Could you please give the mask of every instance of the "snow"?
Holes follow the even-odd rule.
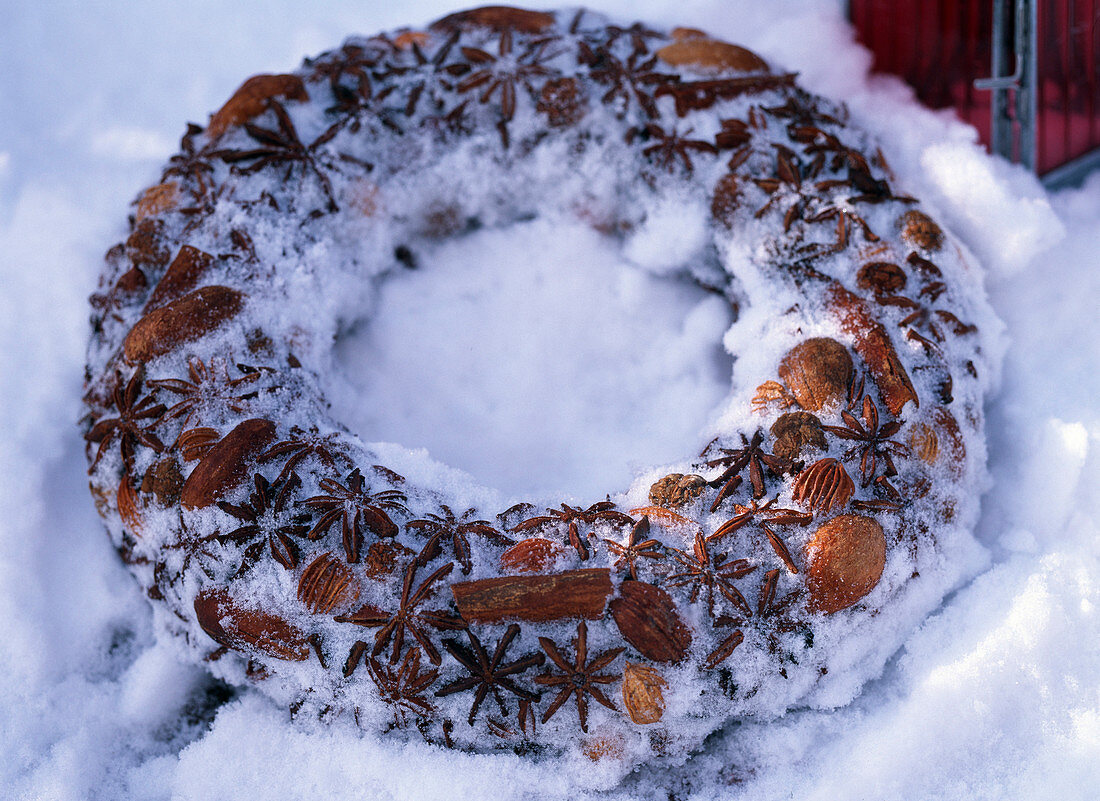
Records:
[[[150,608],[113,553],[88,497],[82,446],[77,433],[88,309],[103,251],[120,236],[127,202],[156,176],[188,119],[203,120],[248,74],[288,69],[347,36],[432,19],[450,8],[422,0],[367,9],[361,4],[333,1],[321,10],[291,3],[180,6],[159,2],[92,9],[77,2],[12,6],[0,36],[0,271],[0,409],[0,619],[5,621],[0,667],[8,691],[0,699],[0,782],[18,798],[234,798],[485,797],[562,797],[835,798],[1089,798],[1100,777],[1100,586],[1097,337],[1088,329],[1100,298],[1100,176],[1051,198],[1024,171],[984,156],[965,125],[917,107],[899,81],[866,77],[867,61],[833,2],[606,2],[593,5],[621,17],[705,28],[799,72],[806,87],[848,103],[858,123],[879,135],[895,173],[966,243],[1007,332],[1000,390],[986,408],[991,485],[977,530],[985,552],[967,556],[981,575],[949,597],[851,704],[835,709],[796,710],[777,722],[730,726],[681,767],[642,768],[623,784],[605,764],[532,763],[513,756],[464,754],[289,721],[286,711],[256,693],[231,691],[181,662],[172,642],[156,639]],[[632,303],[676,301],[656,327],[668,335],[694,302],[699,318],[680,332],[684,349],[697,348],[725,324],[699,299],[674,298],[659,284],[629,287],[607,301],[628,317]],[[673,452],[712,411],[704,397],[682,431],[667,433]],[[692,240],[672,209],[657,229],[639,234],[665,240],[670,230]],[[563,380],[592,390],[579,366],[562,357]],[[605,428],[604,447],[618,449],[631,430]],[[658,277],[679,255],[641,265]],[[407,293],[436,291],[410,275]],[[622,363],[624,344],[611,342],[610,362]],[[650,377],[661,366],[656,352],[641,368]],[[660,453],[634,451],[639,464],[660,460]],[[562,483],[590,467],[563,466]],[[640,237],[636,253],[652,252]]]

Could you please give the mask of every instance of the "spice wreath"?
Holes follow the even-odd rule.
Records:
[[[546,13],[491,6],[448,16],[427,28],[353,39],[290,74],[251,77],[203,127],[191,125],[158,184],[139,195],[127,240],[109,251],[94,310],[86,393],[90,488],[118,550],[155,604],[158,624],[227,680],[254,683],[298,712],[408,730],[448,746],[571,749],[632,760],[689,749],[730,716],[776,716],[795,705],[844,703],[960,578],[982,472],[981,402],[985,365],[977,326],[989,313],[960,247],[896,184],[880,152],[841,107],[807,93],[755,54],[695,30],[614,25],[588,12]],[[361,314],[384,274],[413,265],[422,244],[536,217],[584,222],[620,244],[645,233],[672,208],[696,216],[705,232],[683,257],[685,273],[742,311],[727,338],[738,354],[734,384],[714,440],[699,455],[654,471],[592,503],[479,509],[462,486],[431,483],[432,471],[390,448],[386,460],[331,418],[323,399],[333,340]]]

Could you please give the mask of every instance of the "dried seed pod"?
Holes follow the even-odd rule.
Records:
[[[423,31],[407,30],[393,38],[393,43],[395,47],[402,50],[411,48],[414,45],[421,48],[425,47],[430,40],[430,35]]]
[[[133,536],[140,537],[142,533],[142,517],[140,511],[141,502],[128,475],[123,474],[118,487],[116,501],[119,514],[128,532]]]
[[[793,486],[793,498],[798,503],[807,503],[811,509],[827,512],[844,507],[854,494],[854,485],[842,463],[835,459],[827,458],[819,460],[799,474]]]
[[[547,80],[540,92],[536,107],[537,111],[546,115],[548,125],[553,128],[568,127],[576,124],[587,114],[586,99],[578,87],[576,79],[568,77]]]
[[[711,213],[713,218],[727,227],[733,227],[740,202],[740,187],[737,175],[733,173],[727,173],[716,182],[711,201]]]
[[[656,662],[678,662],[686,656],[692,639],[690,630],[683,622],[670,595],[664,590],[651,584],[634,580],[623,582],[618,595],[609,605],[609,611],[624,639],[644,656]]]
[[[569,550],[560,543],[545,538],[533,537],[521,541],[505,550],[501,556],[500,563],[502,570],[523,573],[544,573],[549,571],[559,558],[567,554]]]
[[[743,47],[704,37],[692,37],[681,39],[658,50],[656,54],[663,62],[674,67],[687,67],[702,71],[769,72],[768,63],[751,51]]]
[[[219,137],[231,126],[243,124],[264,112],[273,98],[304,101],[309,99],[301,78],[290,74],[260,74],[250,78],[242,84],[219,111],[212,116],[205,132],[213,139]]]
[[[308,639],[304,634],[278,615],[258,609],[245,607],[223,589],[208,589],[200,592],[193,603],[198,623],[203,631],[217,643],[233,650],[249,653],[260,653],[279,659],[291,661],[303,661],[309,657]]]
[[[819,418],[808,412],[791,412],[781,415],[769,429],[775,439],[773,446],[773,454],[781,459],[792,461],[796,460],[804,447],[809,446],[825,450],[827,444]]]
[[[827,405],[841,402],[846,398],[854,370],[851,356],[843,345],[830,338],[819,337],[807,340],[793,348],[783,357],[778,368],[778,375],[790,388],[799,405],[808,411],[818,411]]]
[[[862,265],[857,274],[857,285],[864,290],[872,291],[876,295],[893,295],[904,289],[907,284],[907,276],[900,266],[891,262],[875,261]]]
[[[189,509],[203,508],[212,505],[240,483],[247,476],[249,464],[275,439],[276,428],[274,423],[265,419],[257,418],[242,422],[214,446],[210,450],[189,475],[182,488],[180,501],[183,507]]]
[[[804,553],[808,562],[807,588],[809,592],[809,608],[814,612],[834,613],[849,607],[871,592],[881,577],[885,565],[886,545],[883,529],[877,521],[870,517],[849,514],[836,517],[820,527],[805,546]]]
[[[672,509],[676,509],[688,505],[698,498],[706,487],[706,481],[702,476],[691,474],[687,475],[676,473],[665,476],[650,486],[649,499],[653,505]]]
[[[796,401],[789,391],[778,382],[769,380],[758,386],[752,401],[753,411],[759,414],[767,413],[769,405],[774,403],[784,410],[796,405]]]
[[[244,304],[245,294],[225,286],[205,286],[146,314],[132,328],[123,342],[123,351],[127,362],[132,364],[146,362],[153,358],[170,352],[181,345],[197,340],[216,329],[239,312]]]
[[[330,553],[326,552],[314,559],[301,575],[298,587],[298,598],[312,614],[327,614],[337,607],[351,605],[359,596],[359,588],[349,567]]]
[[[944,235],[942,229],[927,215],[920,211],[913,209],[904,213],[899,221],[902,239],[914,248],[926,251],[937,251],[942,247]]]
[[[645,725],[659,722],[665,709],[663,690],[669,685],[655,668],[627,661],[624,668],[621,690],[625,708],[634,724]]]
[[[177,207],[180,194],[179,186],[174,182],[170,181],[155,185],[145,190],[136,205],[135,218],[139,222],[147,217],[156,216]]]

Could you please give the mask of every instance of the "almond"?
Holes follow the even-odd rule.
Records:
[[[632,721],[637,724],[644,725],[659,722],[663,715],[665,704],[662,690],[667,687],[667,682],[655,668],[627,661],[624,669],[621,689],[624,705]]]
[[[214,262],[214,257],[189,245],[184,245],[169,265],[166,272],[152,292],[144,308],[146,313],[181,297],[195,288]]]
[[[816,531],[805,547],[804,552],[809,565],[807,580],[810,610],[831,614],[849,607],[868,594],[877,584],[885,567],[886,545],[884,533],[880,524],[872,518],[859,515],[842,515],[827,522]]]
[[[184,508],[195,509],[210,506],[247,478],[249,465],[275,439],[276,425],[269,420],[258,418],[242,422],[214,446],[210,450],[189,475],[182,489],[180,500]]]
[[[237,314],[243,306],[245,296],[237,290],[222,286],[208,286],[199,289],[148,313],[137,322],[124,339],[123,350],[126,360],[131,363],[140,363],[170,352],[183,344],[197,340],[216,329],[226,321]]]
[[[293,661],[303,661],[309,657],[308,641],[305,635],[281,617],[259,609],[245,607],[230,596],[224,589],[213,589],[200,592],[193,603],[199,625],[214,641],[230,649],[247,653],[257,652],[279,659]]]
[[[560,557],[568,553],[568,549],[560,543],[543,538],[533,537],[521,541],[505,550],[500,559],[500,565],[503,570],[511,572],[528,573],[546,573]]]
[[[691,642],[691,632],[681,619],[672,598],[665,590],[648,583],[632,580],[623,582],[618,595],[609,606],[609,611],[624,639],[644,656],[656,662],[678,662],[685,657]]]
[[[264,112],[273,98],[281,97],[285,99],[305,101],[309,99],[302,80],[298,76],[287,74],[260,74],[250,78],[243,83],[223,106],[212,116],[205,132],[212,138],[218,138],[231,126],[243,124]]]
[[[690,67],[698,70],[715,71],[765,72],[770,71],[767,63],[753,52],[743,47],[712,39],[700,37],[685,37],[658,50],[656,54],[665,63],[675,67]]]
[[[808,411],[818,411],[827,405],[839,403],[846,398],[854,370],[852,360],[846,348],[836,340],[821,337],[809,339],[793,348],[783,357],[778,368],[778,374],[788,386],[800,406]]]
[[[176,208],[178,204],[180,193],[179,185],[170,181],[147,188],[137,202],[135,218],[139,222],[147,217],[153,217]]]

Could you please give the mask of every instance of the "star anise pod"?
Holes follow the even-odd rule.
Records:
[[[578,622],[574,661],[570,663],[553,641],[545,637],[539,637],[539,643],[561,673],[548,672],[535,677],[534,682],[546,687],[561,688],[542,716],[542,722],[546,723],[569,698],[574,694],[581,730],[587,734],[588,695],[610,710],[617,709],[598,685],[612,684],[621,678],[621,674],[600,674],[599,671],[609,666],[626,649],[621,647],[603,651],[589,662],[587,656],[587,628],[585,620]]]
[[[291,438],[277,442],[261,454],[258,460],[262,463],[285,457],[284,465],[275,481],[283,481],[290,475],[305,458],[312,456],[316,458],[329,468],[335,470],[337,459],[348,462],[342,437],[339,433],[322,435],[315,430],[310,433],[294,426],[291,430]]]
[[[260,371],[253,369],[245,370],[238,365],[243,374],[235,379],[230,376],[228,365],[224,359],[213,358],[208,365],[197,358],[190,358],[188,366],[189,381],[182,379],[161,379],[148,382],[150,386],[165,390],[181,398],[162,415],[165,420],[183,417],[182,427],[186,428],[200,408],[209,409],[223,407],[237,413],[243,413],[247,407],[246,401],[256,396],[255,392],[238,392],[238,388],[256,381],[261,375]]]
[[[862,404],[862,423],[853,415],[845,410],[840,413],[846,426],[822,426],[824,430],[845,440],[857,442],[840,457],[846,462],[858,454],[860,460],[861,486],[865,487],[876,480],[880,463],[884,466],[882,479],[897,475],[893,455],[908,455],[909,450],[907,446],[890,438],[897,434],[903,421],[896,420],[881,425],[877,406],[869,395],[865,395]]]
[[[326,170],[319,160],[322,149],[339,131],[343,123],[338,122],[320,135],[308,145],[302,142],[294,124],[282,103],[272,100],[268,106],[275,114],[277,127],[273,129],[263,128],[251,122],[244,123],[244,129],[258,143],[258,147],[242,150],[222,149],[211,154],[232,165],[239,165],[250,162],[247,166],[236,167],[241,174],[248,175],[272,166],[286,166],[282,182],[291,183],[294,168],[299,165],[316,177],[327,202],[326,211],[331,212],[339,211]]]
[[[456,517],[453,511],[446,505],[441,505],[442,516],[429,513],[424,518],[410,521],[406,524],[406,529],[427,535],[430,539],[424,550],[429,560],[438,555],[439,543],[445,538],[450,540],[455,558],[459,561],[463,574],[469,574],[472,568],[472,555],[469,540],[469,534],[475,534],[487,539],[495,545],[506,547],[514,543],[485,520],[473,519],[477,509],[468,509],[460,516]]]
[[[939,345],[946,341],[945,329],[955,336],[961,336],[973,333],[978,330],[976,325],[964,323],[952,312],[940,309],[933,309],[931,305],[939,295],[942,282],[936,282],[923,288],[917,297],[930,297],[929,301],[925,303],[902,296],[892,296],[880,298],[879,303],[903,309],[905,316],[898,322],[898,326],[906,329],[906,338],[918,342],[930,354],[943,354]]]
[[[547,46],[551,40],[546,38],[530,40],[520,54],[513,54],[513,35],[511,29],[504,29],[499,35],[497,55],[493,55],[482,49],[464,46],[460,48],[462,54],[474,69],[456,84],[456,92],[463,93],[479,89],[478,102],[488,104],[497,94],[500,114],[498,125],[504,145],[508,145],[507,125],[513,118],[516,110],[517,90],[522,86],[532,95],[536,94],[533,82],[557,74],[545,62],[555,57],[557,53],[547,53]]]
[[[613,565],[617,568],[625,562],[632,579],[637,580],[637,558],[662,559],[664,554],[658,549],[660,545],[659,541],[651,538],[642,540],[649,532],[649,517],[644,514],[632,528],[626,542],[622,543],[608,539],[604,539],[609,551],[617,556]]]
[[[678,161],[689,175],[694,171],[690,152],[717,154],[717,148],[708,141],[687,139],[693,129],[689,128],[681,134],[674,129],[668,132],[654,123],[648,123],[642,128],[632,132],[631,138],[637,136],[653,143],[643,147],[642,153],[658,165],[670,172],[675,172]]]
[[[639,55],[645,55],[649,52],[648,39],[666,40],[668,35],[646,28],[642,23],[638,22],[626,28],[614,25],[607,26],[606,31],[607,35],[606,44],[608,48],[621,38],[629,38],[633,53]]]
[[[757,499],[765,496],[764,469],[765,465],[776,477],[791,471],[792,461],[763,451],[764,433],[759,429],[750,440],[741,434],[742,448],[731,449],[720,446],[717,450],[724,455],[706,462],[706,467],[725,467],[724,471],[717,477],[709,482],[711,486],[721,487],[719,497],[713,505],[711,511],[715,510],[717,506],[736,486],[735,479],[739,484],[739,475],[746,465],[749,469],[749,476],[753,489],[753,497]],[[704,452],[705,457],[709,450],[709,446]]]
[[[779,649],[779,641],[782,636],[793,631],[807,630],[805,623],[794,618],[789,612],[801,596],[796,590],[779,599],[776,592],[781,571],[777,568],[766,572],[759,591],[755,617],[750,608],[741,609],[741,614],[733,616],[719,616],[715,621],[716,627],[737,627],[705,658],[704,667],[713,669],[730,656],[744,640],[743,627],[751,625],[762,631],[768,642],[769,652],[776,653]]]
[[[376,656],[392,641],[390,664],[396,663],[400,655],[406,631],[413,636],[423,648],[431,662],[437,666],[441,664],[441,655],[426,633],[425,626],[446,630],[459,630],[466,627],[466,623],[458,616],[442,610],[424,610],[417,608],[434,593],[434,585],[450,573],[455,564],[449,562],[434,571],[413,591],[415,574],[424,562],[418,557],[408,565],[397,610],[391,613],[368,604],[353,614],[337,616],[334,620],[340,623],[349,623],[367,628],[380,628],[375,637],[371,655]]]
[[[578,523],[590,525],[598,521],[610,522],[615,525],[635,525],[635,520],[628,515],[614,510],[615,504],[608,500],[594,504],[586,509],[561,504],[561,509],[547,509],[547,514],[530,518],[512,527],[511,532],[521,532],[528,534],[533,531],[541,531],[548,527],[566,525],[569,545],[576,550],[581,560],[587,560],[590,555],[589,547],[580,534]]]
[[[263,552],[265,546],[269,547],[272,557],[285,568],[292,569],[297,566],[299,553],[293,538],[300,537],[308,530],[306,515],[286,515],[287,504],[292,493],[300,487],[301,482],[297,474],[292,474],[289,478],[271,483],[263,475],[255,474],[253,483],[254,488],[245,503],[236,505],[221,500],[216,504],[220,509],[246,524],[225,534],[212,535],[214,540],[221,543],[232,542],[245,546],[243,562],[236,573],[241,574],[254,564]]]
[[[784,233],[788,232],[795,221],[802,219],[806,211],[816,202],[818,197],[809,184],[804,182],[804,168],[794,152],[782,145],[776,145],[776,176],[767,178],[752,178],[753,182],[770,196],[767,202],[753,214],[759,220],[775,206],[782,205],[786,207],[783,216],[783,227]]]
[[[738,609],[749,610],[748,604],[741,592],[731,583],[753,572],[758,567],[743,559],[728,561],[728,554],[712,554],[706,538],[700,533],[696,533],[693,554],[677,549],[670,549],[671,554],[687,569],[683,572],[670,575],[667,582],[669,586],[677,587],[691,585],[689,600],[694,603],[701,592],[705,591],[709,614],[714,615],[715,590]]]
[[[450,683],[436,691],[436,697],[444,697],[458,692],[476,690],[467,721],[472,725],[482,703],[491,691],[502,715],[508,714],[500,689],[506,690],[524,701],[530,702],[539,699],[539,694],[517,685],[513,677],[533,667],[544,664],[545,658],[542,654],[534,653],[510,662],[503,661],[508,647],[520,632],[520,625],[512,623],[498,643],[491,658],[480,641],[471,630],[465,631],[471,646],[467,648],[455,640],[444,640],[443,646],[459,663],[469,671],[469,676]]]
[[[319,485],[325,494],[311,497],[303,501],[304,505],[323,514],[307,534],[308,539],[316,540],[329,531],[338,518],[341,522],[342,541],[348,563],[358,563],[360,556],[364,528],[381,537],[397,537],[398,527],[388,515],[386,510],[408,514],[408,510],[404,503],[406,496],[397,490],[384,490],[373,492],[367,487],[359,468],[355,468],[348,476],[344,485],[330,478],[320,479]]]
[[[396,668],[370,656],[366,661],[368,673],[378,689],[379,697],[393,709],[395,726],[402,729],[408,726],[410,713],[419,720],[430,715],[435,710],[424,694],[438,678],[439,671],[435,669],[421,672],[421,652],[419,647],[413,647],[406,652],[400,663]],[[356,643],[362,647],[358,652],[359,656],[366,650],[366,644]],[[346,663],[344,676],[351,675]]]
[[[152,430],[166,410],[164,404],[154,403],[153,394],[141,397],[144,369],[139,367],[124,386],[121,373],[116,372],[110,404],[119,416],[98,420],[85,435],[86,442],[100,444],[88,472],[93,471],[112,443],[118,441],[125,469],[129,472],[133,470],[133,459],[136,446],[140,444],[150,448],[158,453],[164,451],[164,445]],[[148,420],[154,420],[149,425],[143,423]]]
[[[657,118],[659,113],[653,93],[656,87],[676,82],[680,79],[674,75],[660,72],[656,69],[658,62],[657,55],[646,58],[646,54],[635,51],[624,61],[617,59],[605,45],[594,49],[583,41],[579,43],[579,61],[589,67],[589,75],[595,82],[611,86],[600,99],[603,104],[611,106],[618,105],[618,116],[626,116],[632,97],[648,117]]]

